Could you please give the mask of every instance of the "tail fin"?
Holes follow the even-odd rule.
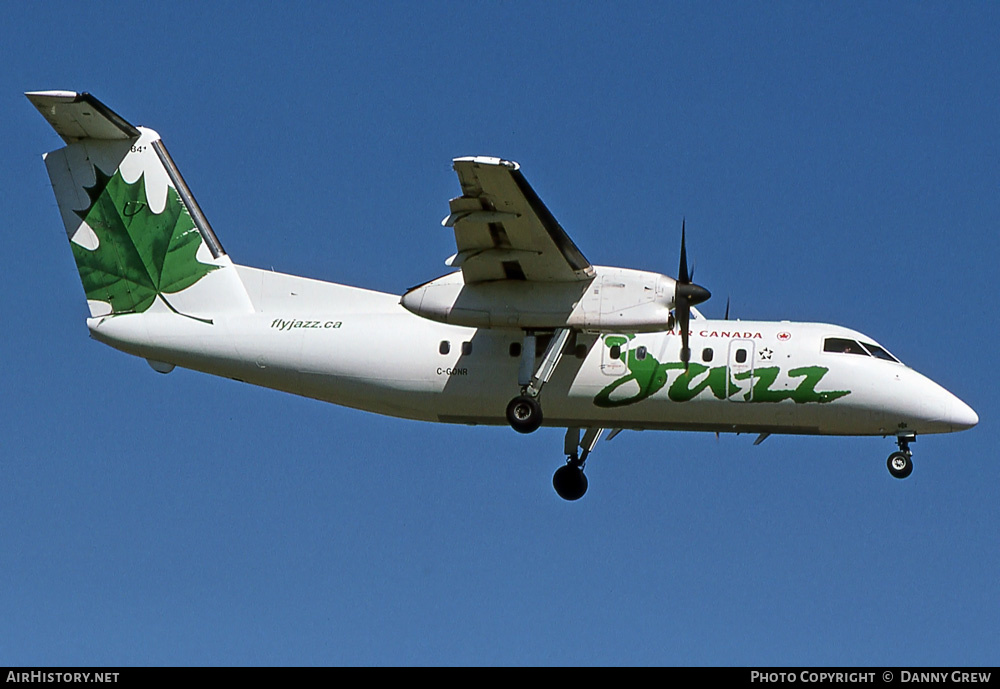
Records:
[[[145,312],[162,308],[208,322],[215,312],[252,311],[252,304],[232,264],[156,132],[129,123],[91,95],[63,91],[31,92],[25,94],[68,145],[43,156],[85,291],[92,316]]]

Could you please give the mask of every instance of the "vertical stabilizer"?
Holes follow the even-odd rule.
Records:
[[[85,291],[92,316],[142,313],[164,309],[210,323],[213,313],[249,311],[253,308],[237,273],[156,132],[129,123],[91,95],[57,90],[25,94],[68,145],[43,156]]]

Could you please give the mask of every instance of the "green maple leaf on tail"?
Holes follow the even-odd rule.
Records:
[[[92,250],[70,242],[88,300],[108,302],[114,314],[145,312],[158,296],[176,312],[162,295],[176,293],[192,285],[219,266],[201,263],[195,257],[202,240],[187,209],[181,202],[175,189],[168,185],[166,203],[162,213],[150,211],[143,174],[135,183],[128,184],[117,170],[111,178],[95,167],[96,181],[93,187],[84,187],[92,201],[90,207],[77,213],[97,235],[99,246]]]

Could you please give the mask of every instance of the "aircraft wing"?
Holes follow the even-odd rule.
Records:
[[[566,282],[586,280],[596,275],[593,268],[524,178],[517,163],[490,157],[462,157],[453,160],[463,193],[450,201],[450,214],[442,221],[442,225],[454,228],[458,252],[447,261],[448,265],[461,268],[465,284],[505,279],[511,279],[546,282]]]

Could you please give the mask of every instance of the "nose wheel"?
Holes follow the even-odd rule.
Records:
[[[887,466],[889,471],[892,476],[898,479],[905,479],[912,473],[913,467],[912,461],[909,454],[901,452],[894,452],[889,457],[887,461]]]
[[[557,469],[553,477],[553,486],[558,495],[565,500],[570,501],[578,500],[586,493],[588,486],[588,481],[581,464],[572,458],[565,465]]]
[[[887,466],[888,470],[893,477],[899,479],[905,479],[913,472],[913,466],[911,458],[912,453],[909,448],[909,443],[915,440],[915,435],[901,435],[897,437],[897,443],[899,450],[891,454],[887,460]]]

